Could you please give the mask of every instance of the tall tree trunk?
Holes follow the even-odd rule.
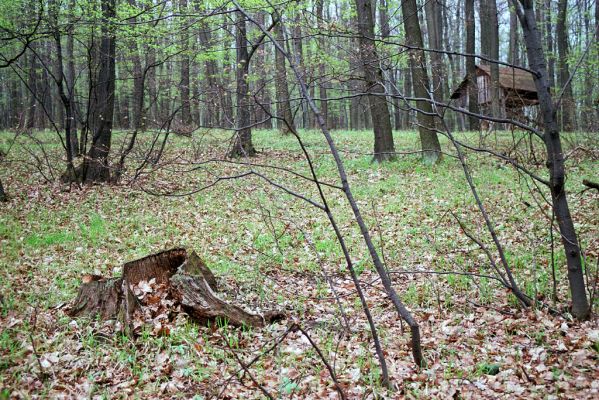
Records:
[[[326,86],[326,66],[321,57],[319,57],[318,68],[319,79],[318,81],[321,113],[327,125],[330,123],[329,119],[329,115],[327,97],[328,96]],[[324,0],[316,0],[316,13],[318,26],[324,26]],[[318,43],[319,50],[321,54],[326,54],[326,42],[324,36],[319,36]]]
[[[374,132],[374,160],[381,162],[387,160],[395,159],[395,151],[390,116],[386,100],[384,95],[385,91],[383,84],[383,76],[375,46],[374,25],[371,0],[356,0],[357,14],[359,37],[360,56],[364,72],[365,82],[365,91],[368,95],[368,99]]]
[[[565,187],[565,161],[562,148],[555,106],[549,87],[547,76],[547,68],[540,35],[537,27],[533,5],[534,0],[512,0],[515,6],[517,1],[523,6],[518,9],[518,15],[524,36],[529,64],[529,68],[536,72],[534,78],[539,100],[540,109],[543,117],[544,127],[544,133],[543,137],[547,153],[547,166],[549,170],[552,205],[558,224],[567,263],[567,273],[572,300],[572,314],[578,319],[586,319],[589,315],[590,309],[586,293],[580,248],[569,207]]]
[[[558,12],[556,29],[558,53],[559,77],[559,89],[563,91],[563,96],[561,100],[561,127],[563,131],[570,131],[575,129],[574,110],[574,103],[571,83],[569,81],[570,76],[568,62],[569,54],[569,50],[567,26],[567,16],[568,0],[558,0]]]
[[[421,111],[417,115],[421,145],[423,153],[423,161],[428,164],[435,164],[441,157],[441,150],[439,140],[435,128],[435,121],[432,115],[433,110],[430,102],[425,100],[416,101],[417,108]],[[419,98],[430,98],[429,93],[430,88],[426,64],[426,59],[424,51],[420,50],[411,50],[409,53],[409,60],[412,78],[412,85],[415,96]],[[418,14],[418,10],[416,0],[404,0],[402,3],[402,11],[406,35],[407,44],[414,47],[423,48],[423,39]]]
[[[158,93],[156,71],[157,73],[157,68],[150,68],[147,73],[148,101],[149,101],[148,108],[148,112],[146,115],[146,119],[141,121],[145,129],[148,127],[148,121],[153,128],[154,127],[158,118]],[[146,44],[146,65],[152,65],[156,63],[156,52],[154,48],[151,44]]]
[[[508,59],[508,63],[515,65],[520,65],[521,61],[520,60],[519,37],[518,26],[518,22],[516,13],[512,6],[509,9],[510,20],[509,25],[509,42]]]
[[[71,99],[65,90],[64,78],[65,76],[63,64],[63,55],[60,29],[58,23],[58,19],[59,9],[56,0],[48,0],[48,19],[55,45],[55,56],[53,68],[53,75],[56,85],[58,94],[63,106],[63,111],[62,116],[64,120],[60,125],[63,125],[65,132],[65,140],[64,144],[67,158],[67,175],[69,182],[77,179],[73,162],[72,141],[71,137],[72,133],[71,129],[72,119]]]
[[[184,26],[182,30],[181,39],[181,44],[183,51],[181,58],[180,72],[181,76],[180,86],[181,106],[181,123],[187,128],[192,125],[190,95],[190,69],[189,44],[189,38],[187,33],[188,27]],[[179,7],[180,13],[184,14],[187,13],[187,0],[179,0]]]
[[[248,44],[246,26],[246,18],[241,11],[237,11],[236,30],[236,41],[237,63],[236,74],[237,96],[236,132],[233,138],[233,143],[229,153],[229,157],[250,157],[255,155],[256,151],[252,143],[251,120],[250,112],[251,104],[250,100],[248,79],[249,73],[249,61]]]
[[[69,21],[67,37],[67,72],[66,76],[67,84],[67,89],[69,98],[71,113],[71,140],[70,144],[73,157],[80,156],[77,129],[77,111],[75,99],[75,68],[74,45],[74,31],[75,27],[73,19],[73,15],[75,8],[75,0],[69,0]]]
[[[300,15],[298,14],[295,19],[294,23],[293,34],[293,43],[296,61],[295,60],[296,64],[300,70],[305,79],[306,72],[306,68],[304,58],[304,52],[302,34],[302,27],[300,23]],[[309,127],[309,114],[310,114],[308,106],[306,102],[302,100],[301,105],[302,111],[301,126],[304,130]]]
[[[255,111],[255,118],[256,122],[260,122],[258,125],[259,128],[272,129],[273,125],[272,121],[271,100],[270,92],[267,79],[267,74],[261,73],[257,78],[254,91],[256,93],[258,104],[254,107]],[[255,65],[258,70],[265,71],[267,68],[267,63],[266,59],[267,53],[267,49],[265,43],[255,52]],[[259,11],[256,16],[256,21],[260,26],[264,26],[266,22],[266,13],[263,11]]]
[[[545,39],[547,48],[548,68],[548,81],[550,85],[550,89],[554,91],[555,85],[555,48],[553,32],[552,9],[552,4],[551,0],[545,0],[544,14],[545,16]]]
[[[276,71],[275,84],[277,99],[277,125],[280,132],[284,134],[287,134],[295,130],[290,100],[285,61],[285,55],[275,49],[275,67]],[[285,44],[286,42],[284,29],[281,19],[274,27],[274,35],[277,42],[282,48],[286,48]],[[277,17],[273,14],[273,20]]]
[[[93,90],[91,103],[93,137],[91,146],[84,164],[84,182],[98,182],[109,181],[110,177],[109,160],[108,161],[111,143],[115,96],[115,35],[110,25],[110,20],[116,16],[116,0],[101,0],[102,20],[100,51],[100,66],[96,83]]]
[[[467,78],[470,83],[468,86],[468,110],[472,113],[479,114],[478,92],[476,70],[476,64],[475,57],[471,56],[466,58],[466,64]],[[466,53],[471,54],[475,54],[475,31],[476,33],[474,10],[474,0],[465,0],[465,13],[466,35]],[[474,116],[469,116],[469,129],[472,131],[478,131],[480,128],[480,119]]]
[[[481,47],[483,55],[493,60],[499,60],[499,31],[496,0],[480,0],[481,14]],[[502,117],[501,96],[501,91],[499,83],[499,65],[495,62],[490,62],[491,104],[490,111],[490,115],[494,117]],[[496,123],[492,127],[497,128]]]
[[[31,51],[27,57],[28,71],[28,78],[27,82],[29,99],[28,102],[25,124],[25,128],[29,130],[36,128],[37,105],[38,89],[38,75],[37,71],[38,65],[36,55]],[[35,43],[29,45],[35,49]]]
[[[441,12],[443,5],[437,0],[425,1],[425,9],[428,37],[429,48],[433,50],[442,50],[442,41],[443,33],[442,16]],[[429,53],[432,82],[432,92],[435,100],[441,102],[444,100],[446,91],[445,89],[447,78],[445,71],[445,65],[441,53],[433,51]]]

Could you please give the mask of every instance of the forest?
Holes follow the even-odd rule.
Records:
[[[599,135],[599,4],[598,0],[85,0],[0,0],[0,400],[17,398],[362,399],[599,399]]]

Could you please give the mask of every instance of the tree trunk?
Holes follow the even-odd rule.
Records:
[[[304,52],[302,34],[302,28],[300,22],[300,14],[297,14],[293,30],[293,44],[295,53],[296,63],[302,74],[305,78],[306,72],[306,68],[304,58]],[[301,128],[305,129],[309,127],[309,119],[310,113],[307,105],[305,101],[301,102],[302,113],[301,124]]]
[[[250,100],[248,79],[249,73],[249,64],[248,43],[246,29],[246,19],[242,12],[237,12],[236,31],[236,41],[237,63],[236,73],[237,99],[236,132],[233,138],[233,143],[228,155],[230,157],[250,157],[255,155],[256,151],[252,143],[251,120],[250,112],[251,104]]]
[[[318,68],[318,72],[319,76],[318,83],[320,102],[320,107],[321,113],[327,125],[330,124],[327,97],[328,97],[325,80],[326,80],[326,66],[322,59],[324,57],[319,57]],[[324,0],[316,0],[316,8],[317,26],[324,26]],[[318,49],[321,54],[325,55],[326,42],[324,37],[319,36],[318,41]]]
[[[271,97],[266,74],[259,74],[256,84],[256,93],[259,104],[256,105],[255,110],[255,118],[256,122],[260,122],[258,125],[259,128],[270,129],[273,127],[272,118]],[[256,66],[259,70],[267,70],[267,65],[266,57],[267,53],[266,46],[264,43],[256,52],[255,58]],[[257,23],[261,26],[265,26],[266,14],[264,11],[258,11],[256,18]]]
[[[443,5],[439,3],[439,0],[431,0],[425,2],[425,9],[428,37],[429,48],[433,50],[442,50],[442,45],[441,43],[443,35],[442,17],[441,12]],[[432,93],[435,100],[440,102],[444,101],[446,92],[445,87],[447,79],[445,71],[445,65],[441,53],[433,51],[429,53],[432,82]]]
[[[439,141],[435,128],[435,121],[432,115],[433,109],[430,102],[425,100],[416,101],[417,108],[421,111],[417,115],[421,145],[423,154],[423,161],[428,164],[433,164],[437,162],[441,159],[441,150]],[[420,50],[409,50],[409,59],[412,78],[412,84],[415,97],[420,98],[430,98],[429,93],[430,86],[426,66],[426,59],[424,51]],[[402,12],[404,19],[406,38],[408,45],[420,48],[424,48],[416,0],[404,0],[402,3]]]
[[[550,90],[554,90],[555,86],[555,47],[552,30],[553,30],[552,13],[551,0],[545,0],[544,15],[545,13],[545,28],[546,42],[548,58],[548,82],[550,86]]]
[[[115,97],[115,36],[109,21],[116,16],[116,0],[102,0],[101,4],[102,10],[102,36],[100,46],[100,67],[92,95],[91,119],[93,136],[90,150],[84,164],[84,181],[89,183],[94,182],[105,182],[110,180],[110,173],[108,156],[110,151]]]
[[[556,28],[558,54],[559,76],[559,89],[563,91],[563,96],[561,100],[561,127],[563,131],[570,131],[575,129],[574,106],[572,87],[569,81],[570,75],[568,63],[569,49],[567,27],[567,16],[568,0],[558,0],[558,12]]]
[[[372,9],[371,0],[356,0],[359,39],[360,55],[364,73],[365,83],[365,91],[368,96],[368,100],[374,131],[374,160],[378,162],[395,159],[395,151],[390,116],[386,100],[384,95],[385,91],[383,84],[383,77],[375,45],[374,28],[374,23]]]
[[[286,134],[296,130],[293,119],[293,115],[290,102],[285,60],[285,56],[279,51],[275,49],[275,67],[276,71],[275,84],[277,100],[277,125],[280,132]],[[285,34],[282,21],[279,21],[274,27],[274,35],[277,42],[282,48],[286,48]],[[276,17],[273,14],[273,21]]]
[[[188,27],[183,27],[181,37],[181,44],[183,51],[181,58],[180,72],[181,76],[180,88],[181,104],[181,121],[184,127],[187,132],[192,124],[190,97],[190,69],[189,44],[189,40],[187,32]],[[180,12],[183,14],[187,13],[187,0],[179,0],[179,6]]]
[[[28,104],[25,123],[25,128],[29,130],[36,128],[37,105],[38,85],[37,60],[35,55],[31,51],[27,57],[28,71],[28,80],[27,82],[29,99]],[[35,43],[33,43],[29,46],[36,48]]]
[[[536,74],[534,78],[544,125],[544,140],[547,153],[547,165],[549,170],[552,205],[558,224],[567,261],[567,273],[572,300],[572,314],[579,320],[585,319],[589,316],[590,310],[586,292],[580,247],[569,208],[565,186],[565,162],[561,142],[555,106],[549,87],[546,62],[542,47],[541,36],[537,28],[532,0],[519,0],[522,6],[518,15],[523,32],[528,56],[529,66]]]
[[[72,14],[75,9],[75,0],[69,0],[69,20],[67,40],[67,74],[66,78],[67,82],[67,89],[69,98],[71,113],[71,140],[70,144],[73,157],[76,157],[80,155],[79,148],[77,128],[77,109],[75,99],[76,92],[75,91],[75,68],[74,45],[74,31],[75,27]]]
[[[508,59],[508,63],[515,65],[521,65],[520,57],[518,23],[517,16],[514,9],[511,6],[509,9],[510,20],[509,25],[509,40]]]
[[[478,93],[476,71],[476,64],[475,57],[466,57],[466,64],[467,78],[470,83],[468,86],[468,109],[471,113],[478,114],[480,113],[478,100]],[[465,13],[466,35],[466,53],[471,54],[475,54],[476,50],[475,45],[475,35],[476,29],[475,25],[474,4],[474,0],[465,0]],[[478,131],[480,128],[480,119],[474,116],[469,116],[469,129],[472,131]]]
[[[483,55],[493,60],[499,60],[499,31],[496,0],[480,0],[481,14],[481,47]],[[501,97],[500,95],[501,91],[499,83],[499,65],[495,62],[486,62],[490,64],[491,102],[490,115],[494,117],[502,117]],[[496,124],[493,124],[493,128],[497,128]]]

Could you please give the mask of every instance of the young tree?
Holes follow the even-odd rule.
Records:
[[[589,316],[590,310],[589,303],[587,299],[582,260],[579,242],[572,218],[567,198],[565,172],[565,161],[561,141],[556,108],[550,89],[547,72],[547,66],[540,35],[537,25],[534,11],[533,0],[511,0],[516,10],[523,31],[529,65],[534,74],[534,80],[538,95],[544,126],[544,134],[542,135],[547,153],[547,165],[549,172],[552,207],[557,220],[567,263],[567,273],[572,300],[572,314],[579,320],[585,319]]]

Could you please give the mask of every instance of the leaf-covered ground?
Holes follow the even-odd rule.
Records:
[[[471,151],[466,156],[480,193],[495,225],[519,284],[527,294],[541,301],[536,309],[524,310],[498,283],[483,252],[463,233],[452,213],[460,219],[472,235],[493,246],[450,144],[442,144],[448,153],[441,164],[431,168],[420,164],[417,154],[401,155],[396,162],[380,165],[370,163],[371,132],[338,132],[334,135],[343,153],[353,191],[400,295],[420,323],[427,366],[419,369],[412,364],[408,335],[383,292],[344,197],[338,190],[328,187],[324,190],[349,246],[380,335],[394,388],[391,392],[380,386],[380,370],[367,324],[333,232],[323,212],[269,184],[257,174],[237,179],[217,179],[253,171],[308,198],[318,200],[315,184],[280,168],[310,174],[295,139],[269,131],[256,131],[255,142],[260,154],[247,165],[219,161],[228,146],[227,134],[209,131],[191,138],[173,138],[159,164],[144,165],[135,181],[131,180],[151,142],[149,133],[131,159],[123,184],[76,188],[43,178],[61,175],[60,147],[50,134],[39,134],[49,162],[34,141],[21,136],[0,165],[0,177],[12,200],[0,205],[0,398],[264,398],[263,389],[276,398],[338,398],[333,379],[307,336],[289,326],[300,325],[329,362],[349,398],[599,398],[599,330],[596,317],[580,324],[569,316],[565,261],[558,242],[551,262],[550,208],[542,197],[549,194],[503,162]],[[153,307],[136,339],[122,335],[118,323],[69,318],[65,312],[85,274],[119,275],[122,263],[178,245],[197,251],[217,276],[227,299],[253,311],[284,308],[290,318],[262,329],[233,328],[224,323],[206,328],[190,322],[183,313],[163,308],[166,304],[151,300]],[[591,190],[583,191],[582,178],[597,180],[599,150],[595,141],[574,135],[567,138],[569,200],[585,254],[588,280],[594,282],[599,248],[599,195]],[[322,137],[316,132],[301,133],[320,179],[338,185],[337,174]],[[533,156],[523,140],[517,152],[510,151],[515,137],[504,134],[487,138],[487,145],[519,157],[532,171],[546,177],[540,145]],[[415,132],[396,133],[396,148],[409,153],[419,146]],[[161,292],[149,282],[136,292],[153,300]],[[13,136],[2,133],[0,145],[6,153]],[[478,146],[477,133],[459,137]],[[553,302],[553,263],[555,267],[557,302]],[[118,135],[113,146],[117,151],[126,135]]]

